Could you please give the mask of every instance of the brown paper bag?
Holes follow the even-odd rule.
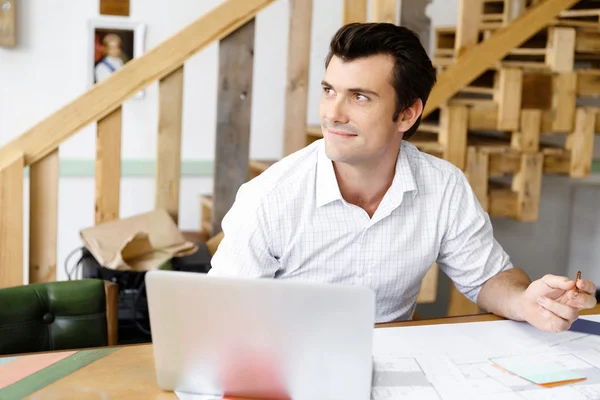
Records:
[[[86,247],[101,265],[109,269],[121,270],[147,271],[157,269],[174,257],[192,254],[197,250],[197,246],[193,243],[186,241],[173,220],[164,208],[132,217],[106,222],[80,231],[80,236]]]

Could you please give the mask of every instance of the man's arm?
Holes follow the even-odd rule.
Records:
[[[263,197],[260,188],[255,186],[256,182],[249,182],[240,187],[233,205],[223,219],[221,224],[224,236],[211,260],[211,269],[208,275],[251,278],[272,278],[280,267],[279,261],[273,253],[271,230],[268,215],[268,208],[267,199]]]
[[[438,262],[440,266],[454,282],[459,290],[486,311],[514,320],[525,321],[542,330],[557,332],[567,330],[578,317],[580,309],[593,308],[596,304],[595,294],[596,286],[592,281],[580,280],[577,284],[580,293],[575,292],[575,281],[566,277],[548,274],[532,283],[529,278],[522,270],[513,267],[506,253],[493,237],[493,230],[488,216],[482,209],[464,175],[460,175],[452,187],[448,199],[450,213],[440,248]]]
[[[478,304],[482,309],[500,316],[518,321],[524,321],[525,317],[523,311],[521,297],[532,281],[523,270],[517,268],[513,268],[508,270],[501,272],[488,280],[483,286],[477,299]]]

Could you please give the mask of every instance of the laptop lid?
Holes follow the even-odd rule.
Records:
[[[314,400],[319,399],[362,400],[370,398],[372,374],[372,348],[375,311],[375,300],[373,291],[364,287],[268,279],[250,279],[215,277],[203,274],[175,271],[150,271],[145,276],[158,386],[164,389],[198,394],[235,396],[262,399]]]

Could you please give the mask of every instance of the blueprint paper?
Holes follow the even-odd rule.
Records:
[[[543,332],[526,323],[511,321],[482,322],[375,329],[374,347],[375,371],[371,400],[413,399],[426,400],[467,399],[509,400],[513,399],[546,400],[600,400],[600,336],[571,331],[556,333]],[[562,370],[578,376],[585,376],[585,380],[555,387],[543,387],[495,366],[492,359],[515,356],[534,358],[542,357],[560,366]],[[600,316],[587,316],[583,318],[600,322]]]

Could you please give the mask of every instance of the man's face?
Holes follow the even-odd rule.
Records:
[[[332,57],[323,80],[323,91],[320,106],[320,118],[327,156],[333,161],[357,165],[370,163],[390,152],[397,152],[402,138],[403,125],[399,120],[393,123],[393,116],[396,110],[395,92],[391,80],[394,63],[391,57],[384,55],[377,55],[352,61],[344,62],[336,56]]]

